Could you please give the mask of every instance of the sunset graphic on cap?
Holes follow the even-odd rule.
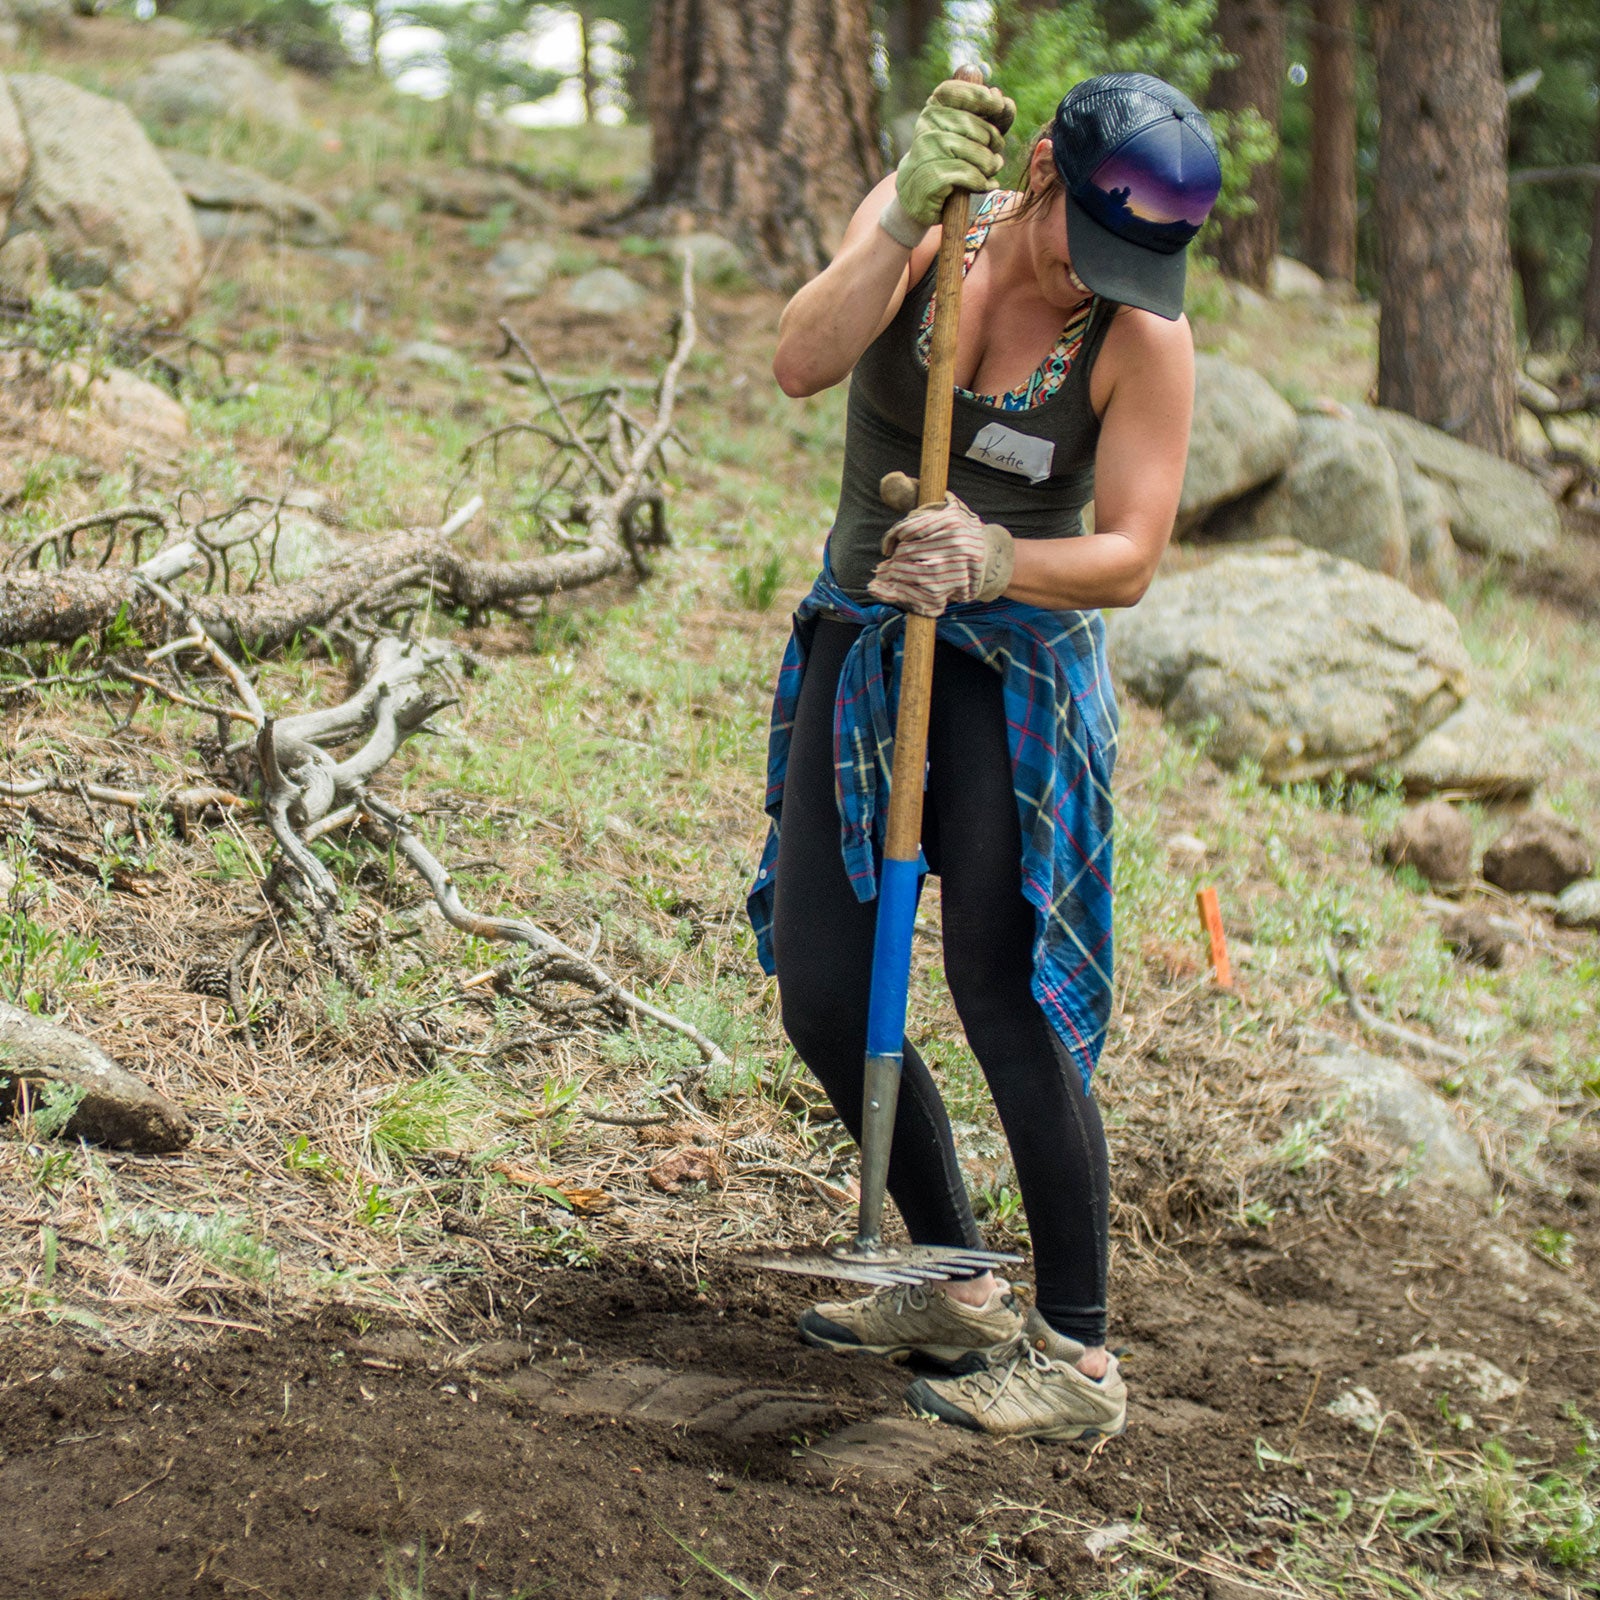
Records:
[[[1096,170],[1090,181],[1114,210],[1159,228],[1181,223],[1194,230],[1204,222],[1220,186],[1215,159],[1195,160],[1196,150],[1190,150],[1189,172],[1185,173],[1185,131],[1176,118],[1148,129],[1123,145]]]

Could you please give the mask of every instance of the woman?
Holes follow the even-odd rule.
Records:
[[[1126,1421],[1126,1390],[1105,1344],[1108,1187],[1105,1135],[1089,1086],[1110,1011],[1111,795],[1117,729],[1099,608],[1136,604],[1158,566],[1178,507],[1193,403],[1193,342],[1182,312],[1185,251],[1221,186],[1216,147],[1204,118],[1177,90],[1145,74],[1114,74],[1077,85],[1031,148],[1022,192],[992,193],[1012,107],[995,88],[949,81],[933,92],[900,168],[858,208],[836,259],[785,308],[773,371],[788,395],[811,395],[852,374],[841,499],[821,577],[799,610],[774,709],[768,806],[774,825],[750,904],[764,966],[777,974],[786,1033],[859,1140],[866,1015],[891,723],[887,685],[908,610],[938,618],[923,844],[928,868],[941,877],[945,977],[1008,1138],[1030,1227],[1037,1289],[1027,1313],[994,1275],[818,1305],[801,1319],[802,1338],[826,1348],[922,1358],[951,1374],[912,1385],[914,1409],[990,1434],[1067,1440],[1120,1432]],[[939,1090],[908,1041],[887,1185],[915,1243],[979,1245]],[[911,511],[920,445],[940,208],[954,187],[985,192],[968,233],[947,505]],[[1080,511],[1093,498],[1095,532],[1085,533]]]

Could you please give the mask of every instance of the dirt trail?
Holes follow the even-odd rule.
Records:
[[[410,1592],[422,1561],[427,1596],[708,1597],[744,1592],[768,1596],[1059,1594],[1110,1581],[1083,1548],[1083,1531],[1127,1519],[1181,1552],[1175,1593],[1216,1595],[1230,1574],[1271,1585],[1308,1513],[1327,1512],[1339,1487],[1361,1499],[1414,1470],[1408,1437],[1459,1444],[1498,1430],[1518,1456],[1565,1449],[1560,1403],[1596,1400],[1600,1363],[1571,1357],[1592,1336],[1591,1301],[1554,1272],[1524,1301],[1524,1262],[1418,1207],[1350,1233],[1281,1229],[1272,1248],[1240,1240],[1123,1283],[1116,1311],[1136,1404],[1129,1433],[1097,1450],[993,1444],[910,1418],[901,1405],[904,1370],[804,1349],[790,1331],[806,1285],[722,1271],[700,1292],[688,1264],[501,1278],[489,1305],[461,1306],[448,1336],[352,1323],[346,1313],[147,1357],[97,1353],[64,1332],[0,1348],[0,1495],[12,1537],[0,1595],[122,1600],[171,1595],[263,1595],[283,1600],[358,1600]],[[1517,1394],[1486,1402],[1443,1373],[1420,1374],[1395,1359],[1437,1344],[1494,1362],[1519,1384]],[[1374,1442],[1323,1408],[1358,1383],[1404,1417]],[[1440,1416],[1443,1394],[1476,1425],[1465,1437]]]

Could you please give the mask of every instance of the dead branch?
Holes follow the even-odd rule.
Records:
[[[1358,997],[1331,942],[1325,942],[1323,947],[1324,961],[1353,1018],[1364,1028],[1377,1035],[1415,1050],[1424,1055],[1459,1066],[1468,1065],[1469,1058],[1464,1052],[1420,1033],[1377,1017]]]
[[[461,513],[439,528],[399,532],[344,556],[295,582],[228,592],[225,553],[236,541],[219,542],[200,527],[141,566],[0,571],[0,647],[65,642],[106,632],[120,617],[144,638],[160,637],[177,614],[186,632],[201,632],[231,656],[267,657],[299,636],[353,617],[402,590],[421,590],[446,605],[482,613],[601,581],[634,562],[632,522],[641,507],[656,506],[654,529],[659,535],[659,500],[649,482],[671,430],[678,383],[696,336],[691,273],[686,263],[675,347],[657,388],[657,415],[647,427],[629,429],[621,468],[604,464],[547,382],[544,389],[562,438],[596,476],[602,492],[577,498],[575,520],[583,525],[582,545],[513,561],[472,559],[451,544]],[[207,592],[158,590],[201,563],[207,567]]]
[[[403,811],[365,792],[359,798],[363,810],[382,830],[430,889],[441,912],[453,926],[481,938],[522,943],[541,955],[560,959],[564,975],[592,990],[600,1001],[614,1003],[692,1041],[707,1064],[728,1065],[728,1058],[716,1043],[691,1024],[625,990],[589,960],[531,922],[518,918],[507,918],[474,913],[462,903],[447,869],[421,842]]]

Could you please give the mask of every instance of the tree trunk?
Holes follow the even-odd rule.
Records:
[[[735,238],[775,280],[794,282],[816,273],[830,259],[857,204],[882,172],[874,106],[867,0],[658,0],[653,13],[650,94],[653,171],[644,206],[686,212],[703,225]]]
[[[585,125],[593,125],[596,121],[598,85],[593,62],[593,26],[594,18],[589,7],[579,5],[576,10],[579,33],[580,55],[580,79]]]
[[[1514,337],[1507,173],[1507,114],[1501,67],[1499,0],[1376,0],[1373,15],[1381,123],[1376,191],[1380,255],[1379,401],[1503,457],[1515,455]]]
[[[1582,343],[1587,352],[1600,354],[1600,182],[1594,186],[1590,244],[1582,312]],[[1600,148],[1596,158],[1600,161]]]
[[[1357,129],[1355,0],[1313,0],[1309,40],[1312,124],[1311,166],[1307,196],[1303,246],[1307,263],[1328,280],[1354,284],[1357,258]]]
[[[1282,94],[1286,55],[1286,0],[1219,0],[1216,27],[1225,48],[1239,60],[1236,66],[1216,78],[1209,99],[1214,108],[1235,111],[1255,108],[1277,136],[1281,122]],[[1250,214],[1219,219],[1216,238],[1217,262],[1227,276],[1260,289],[1268,287],[1273,259],[1278,251],[1280,197],[1279,160],[1277,153],[1254,170],[1246,193],[1255,205]]]

